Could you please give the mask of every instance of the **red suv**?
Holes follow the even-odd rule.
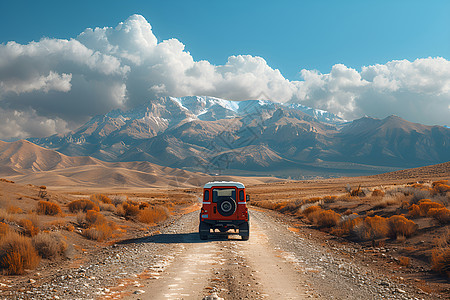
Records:
[[[203,195],[203,205],[200,214],[200,220],[199,229],[200,239],[207,240],[212,228],[214,233],[217,228],[221,232],[226,232],[230,229],[239,230],[239,234],[243,240],[249,240],[249,219],[247,205],[249,198],[245,191],[245,187],[242,183],[229,181],[218,181],[205,184]]]

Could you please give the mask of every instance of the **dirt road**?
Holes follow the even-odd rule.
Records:
[[[190,213],[183,216],[162,228],[157,234],[123,242],[109,247],[101,251],[87,263],[69,270],[55,270],[55,274],[49,278],[36,277],[30,282],[23,282],[23,288],[8,296],[12,298],[65,299],[87,299],[91,298],[116,299],[202,299],[209,295],[216,294],[223,299],[302,299],[306,298],[343,299],[432,299],[431,295],[421,294],[413,288],[393,279],[388,278],[352,253],[358,250],[343,247],[338,249],[328,243],[309,238],[307,233],[294,231],[283,217],[275,213],[252,209],[250,217],[251,233],[249,241],[241,241],[239,236],[217,237],[204,242],[200,240],[197,232],[198,220],[198,212]]]

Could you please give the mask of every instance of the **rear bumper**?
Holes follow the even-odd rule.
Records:
[[[248,223],[248,221],[244,220],[212,220],[204,219],[202,222],[209,225],[212,228],[220,228],[225,227],[230,228],[239,229],[239,226],[245,223]]]

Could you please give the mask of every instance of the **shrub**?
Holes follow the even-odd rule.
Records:
[[[441,181],[436,181],[432,183],[432,190],[431,190],[433,195],[440,194],[444,194],[448,192],[450,192],[450,189],[449,180],[439,180]]]
[[[81,199],[79,200],[75,200],[69,203],[68,206],[69,209],[72,213],[80,211],[87,212],[88,210],[92,210],[99,211],[99,207],[93,202],[90,200],[85,199]]]
[[[303,210],[303,214],[307,217],[312,213],[316,211],[322,210],[319,206],[315,205],[313,205],[308,207]]]
[[[76,229],[75,228],[72,224],[67,224],[67,226],[65,228],[67,231],[72,232]]]
[[[383,197],[385,194],[385,192],[379,189],[374,189],[372,192],[372,196],[375,197],[381,197],[379,196]]]
[[[107,222],[106,218],[99,212],[94,210],[89,210],[86,212],[85,219],[88,226],[100,224],[105,223]]]
[[[449,184],[449,180],[438,180],[440,181],[436,181],[432,183],[432,187],[434,188],[435,186],[445,184]]]
[[[437,248],[432,251],[432,259],[431,257],[432,270],[445,275],[450,278],[450,247],[445,247],[447,248]]]
[[[343,211],[343,215],[346,216],[351,215],[352,214],[352,210],[351,209],[347,209],[344,213]]]
[[[114,224],[102,223],[93,226],[85,230],[84,229],[83,235],[90,239],[94,240],[101,241],[105,240],[112,236],[112,235]]]
[[[31,220],[27,219],[22,219],[19,221],[19,225],[23,227],[25,235],[34,236],[38,234],[39,232],[39,227],[35,226]]]
[[[450,192],[450,186],[447,184],[438,184],[434,186],[433,185],[433,189],[432,193],[435,194],[444,194],[448,192]]]
[[[142,210],[150,206],[149,205],[149,204],[145,202],[141,202],[139,205],[139,209]]]
[[[376,209],[385,208],[388,206],[390,206],[396,204],[400,202],[400,198],[399,195],[389,195],[383,198],[382,198],[375,203],[373,208]],[[403,194],[400,195],[403,196]]]
[[[63,236],[58,232],[42,232],[32,238],[32,242],[35,248],[38,252],[40,256],[44,258],[51,259],[61,256],[63,256],[67,248],[67,245],[65,241]]]
[[[409,201],[402,201],[400,207],[402,209],[408,209],[410,206]]]
[[[23,210],[19,207],[12,205],[7,208],[7,212],[11,214],[18,214],[23,213]]]
[[[27,237],[21,235],[13,231],[10,231],[4,235],[0,241],[0,267],[7,270],[11,274],[23,274],[25,271],[25,269],[33,269],[39,264],[40,258],[37,252],[32,245],[31,239]]]
[[[162,206],[156,206],[154,207],[147,208],[145,209],[140,211],[139,214],[139,218],[138,216],[139,221],[145,223],[149,224],[152,223],[157,223],[166,220],[169,216],[170,215],[168,209]]]
[[[361,224],[355,227],[355,232],[358,237],[363,240],[368,240],[387,237],[388,231],[388,227],[387,220],[380,216],[376,215],[372,217],[366,217]]]
[[[61,209],[58,204],[49,202],[50,201],[44,201],[42,200],[38,202],[38,207],[37,212],[41,214],[50,215],[57,215],[62,213]]]
[[[324,198],[322,199],[324,203],[332,203],[336,201],[337,197],[338,196],[324,196],[326,197],[322,197]]]
[[[128,200],[127,196],[123,195],[114,195],[116,196],[112,196],[112,204],[117,207],[117,206],[122,204],[122,203],[127,201]]]
[[[112,204],[102,203],[104,202],[98,202],[98,205],[101,211],[108,211],[112,212],[116,211],[116,207]]]
[[[115,213],[119,216],[120,216],[124,217],[125,215],[125,211],[122,205],[120,205],[116,207]]]
[[[360,224],[361,224],[362,220],[357,214],[350,214],[352,215],[345,216],[343,220],[341,221],[337,227],[332,229],[331,233],[338,236],[347,236],[351,234],[356,226]]]
[[[442,208],[430,208],[428,211],[428,215],[432,217],[441,224],[444,225],[449,224],[450,222],[450,210],[444,207],[440,207]]]
[[[6,234],[9,230],[9,225],[5,223],[1,222],[0,223],[0,237]]]
[[[332,227],[337,225],[340,219],[341,215],[337,213],[332,210],[326,210],[320,209],[313,212],[308,215],[308,219],[309,219],[320,227]]]
[[[95,194],[91,195],[90,199],[95,202],[102,202],[107,204],[111,204],[112,202],[112,200],[108,197],[106,195],[100,194]]]
[[[405,266],[406,267],[410,265],[410,259],[411,258],[402,256],[398,258],[398,261],[401,266]]]
[[[415,204],[412,204],[409,208],[409,210],[408,215],[413,218],[418,218],[421,214],[420,208],[419,205]]]
[[[428,211],[432,208],[441,208],[445,207],[443,205],[439,203],[433,202],[429,199],[424,199],[419,201],[420,215],[423,216],[428,216]]]
[[[131,201],[129,201],[122,203],[121,206],[123,210],[122,212],[122,216],[127,217],[134,217],[138,215],[139,213],[139,205]],[[116,211],[119,212],[119,210]]]
[[[394,215],[388,219],[389,232],[389,236],[393,237],[391,238],[396,238],[400,236],[407,237],[411,236],[417,230],[418,226],[417,224],[401,215]]]

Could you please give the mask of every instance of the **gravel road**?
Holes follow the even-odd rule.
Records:
[[[102,249],[86,263],[75,268],[55,270],[52,276],[46,277],[36,275],[14,287],[3,287],[0,296],[6,299],[188,299],[202,299],[213,294],[224,299],[302,299],[306,298],[341,299],[432,299],[431,295],[421,294],[414,288],[388,278],[352,253],[355,249],[338,248],[325,242],[310,238],[306,232],[295,232],[283,217],[275,213],[252,209],[250,216],[250,241],[241,241],[239,236],[218,236],[205,241],[200,240],[198,234],[198,212],[186,214],[160,227],[156,234],[122,242]]]

